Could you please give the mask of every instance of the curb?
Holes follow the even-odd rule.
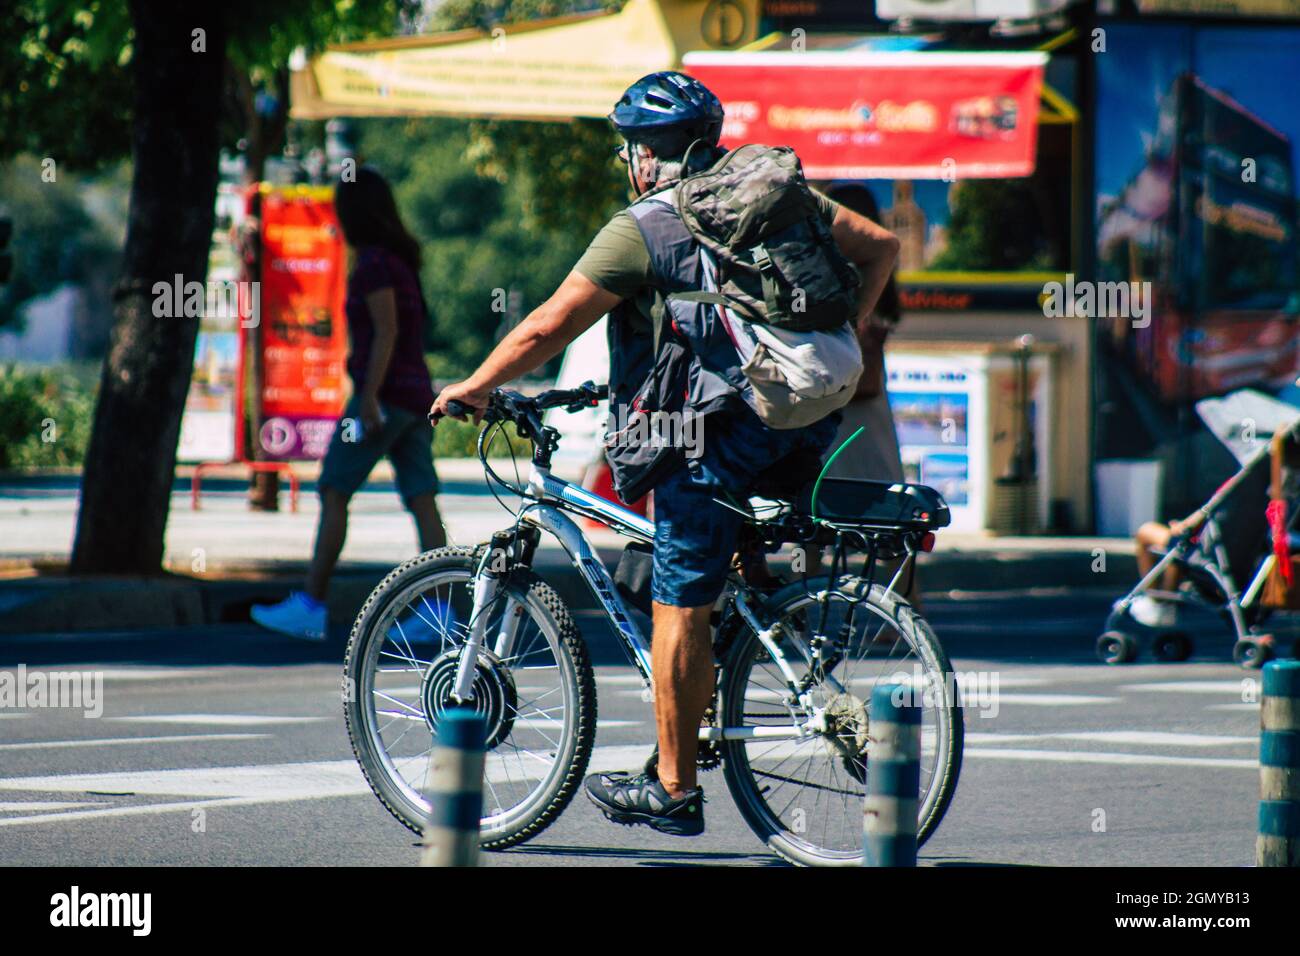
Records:
[[[187,627],[248,621],[251,604],[278,600],[300,585],[306,566],[300,562],[272,561],[214,568],[210,578],[173,575],[149,578],[34,576],[0,580],[0,635],[16,634]],[[918,573],[923,594],[1029,591],[1036,589],[1101,589],[1126,594],[1137,578],[1133,554],[1111,554],[1104,572],[1093,572],[1093,552],[1083,550],[951,551],[923,555]],[[332,585],[329,605],[331,620],[337,623],[352,621],[368,596],[392,568],[374,563],[342,566]],[[585,583],[558,548],[539,549],[533,566],[574,611],[593,610],[598,606]],[[619,550],[600,547],[601,556],[612,570]]]

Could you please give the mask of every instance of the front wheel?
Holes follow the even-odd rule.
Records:
[[[821,711],[825,729],[812,736],[784,740],[761,736],[792,725],[804,716],[792,714],[787,681],[777,662],[752,630],[743,627],[727,657],[721,680],[720,722],[724,728],[754,728],[751,738],[723,743],[725,780],[747,824],[771,850],[794,863],[818,866],[861,866],[863,861],[863,810],[868,772],[869,703],[874,686],[899,682],[917,693],[922,703],[918,846],[934,833],[953,796],[960,771],[964,728],[956,683],[948,658],[928,624],[901,597],[856,577],[843,577],[823,602],[801,583],[788,586],[770,600],[777,647],[806,685],[813,705]],[[810,647],[817,634],[823,636],[821,667],[814,672],[799,649]]]
[[[529,570],[515,570],[489,608],[470,706],[485,720],[487,736],[481,845],[492,850],[517,844],[541,832],[560,814],[580,785],[593,747],[596,725],[596,697],[593,668],[572,616],[557,594]],[[468,548],[444,548],[424,553],[394,570],[371,594],[354,625],[345,663],[344,694],[346,723],[355,755],[368,782],[384,806],[407,827],[420,833],[429,812],[426,777],[439,716],[452,705],[451,692],[473,610],[473,581],[479,553]]]

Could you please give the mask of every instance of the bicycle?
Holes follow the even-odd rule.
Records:
[[[543,530],[557,539],[592,592],[647,692],[652,688],[649,639],[628,608],[642,596],[615,581],[571,515],[596,519],[632,541],[623,558],[647,566],[654,523],[550,473],[559,433],[541,420],[546,409],[580,410],[607,398],[607,387],[590,384],[531,397],[500,388],[492,393],[476,448],[488,482],[520,497],[514,523],[477,548],[447,547],[421,554],[395,569],[372,592],[354,624],[344,665],[345,715],[353,749],[372,790],[400,822],[419,833],[426,817],[425,779],[439,715],[451,707],[471,707],[487,721],[482,842],[484,849],[508,848],[536,836],[559,816],[580,786],[593,750],[597,714],[596,685],[587,647],[567,606],[531,567]],[[923,708],[918,841],[932,836],[953,796],[960,770],[964,726],[951,666],[931,628],[894,589],[948,518],[939,493],[923,486],[820,479],[807,500],[776,500],[750,505],[722,502],[746,513],[741,555],[772,551],[785,544],[832,551],[830,566],[768,591],[746,582],[739,559],[714,612],[716,695],[700,730],[699,764],[705,771],[722,766],[726,784],[748,825],[771,850],[791,862],[808,865],[861,865],[870,689],[883,681],[900,681],[917,695]],[[486,453],[491,434],[510,423],[534,448],[526,482],[513,484],[493,471]],[[887,586],[872,580],[882,562],[902,559]],[[849,573],[850,553],[864,555],[861,573]]]

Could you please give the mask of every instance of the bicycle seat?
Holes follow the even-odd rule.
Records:
[[[796,507],[801,511],[834,524],[895,529],[902,531],[929,531],[949,526],[951,518],[948,506],[938,491],[927,486],[902,482],[884,482],[845,478],[825,478],[818,488],[814,483],[806,486],[795,501]],[[815,486],[817,490],[814,515],[812,497]]]

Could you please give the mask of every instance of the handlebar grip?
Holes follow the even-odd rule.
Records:
[[[454,418],[462,418],[472,416],[475,410],[472,407],[455,400],[452,400],[447,403],[447,409],[446,414]],[[428,417],[431,424],[435,425],[443,416],[439,414],[430,413]]]

